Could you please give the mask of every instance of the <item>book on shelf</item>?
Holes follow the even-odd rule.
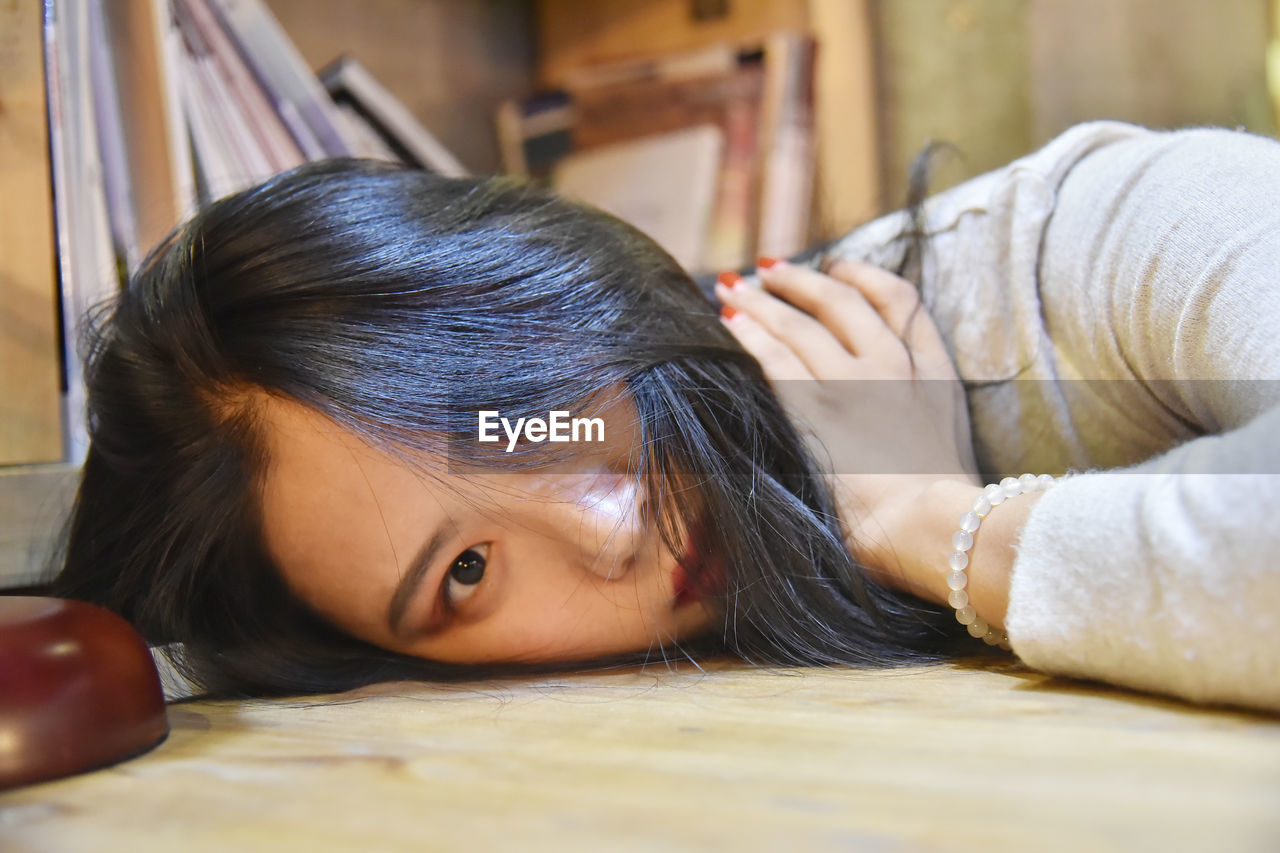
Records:
[[[464,167],[413,115],[354,58],[333,64],[322,84],[262,0],[49,0],[43,4],[44,53],[62,326],[67,460],[79,463],[87,449],[80,344],[86,315],[109,300],[155,245],[201,206],[310,160],[353,155],[395,160],[443,174],[465,175]]]
[[[116,254],[126,269],[135,269],[141,259],[142,241],[140,237],[133,182],[131,178],[125,116],[115,80],[115,73],[105,12],[101,0],[93,0],[84,7],[87,15],[89,77],[96,118],[97,146],[100,155],[104,195],[111,234]]]
[[[209,87],[222,93],[233,103],[243,122],[241,137],[252,141],[273,171],[287,170],[306,160],[302,149],[256,79],[228,32],[223,29],[208,0],[173,0],[176,20],[183,39],[188,65],[206,69]],[[235,117],[228,116],[228,121],[235,122]]]
[[[391,145],[368,121],[356,108],[349,103],[338,102],[336,105],[347,132],[356,157],[391,162],[403,162],[401,155],[394,150]]]
[[[333,100],[346,111],[351,122],[367,125],[377,139],[400,160],[441,175],[452,177],[466,176],[469,172],[448,149],[414,117],[412,113],[354,57],[343,56],[320,72],[320,79]]]
[[[95,123],[113,233],[126,270],[133,270],[147,249],[161,239],[175,224],[193,212],[195,200],[192,167],[178,95],[179,82],[172,20],[166,0],[84,0],[83,9],[73,9],[74,4],[50,4],[54,22],[60,14],[71,24],[82,13],[87,15],[89,60],[91,75],[89,101],[85,106]]]
[[[697,256],[677,256],[691,273],[747,267],[759,252],[787,256],[803,251],[807,243],[813,187],[812,40],[803,34],[778,33],[756,47],[718,46],[672,56],[650,57],[576,69],[564,76],[564,90],[501,106],[497,118],[505,168],[513,174],[547,178],[555,187],[568,176],[573,178],[572,195],[615,212],[623,209],[655,211],[655,205],[687,206],[681,227],[693,235],[681,240],[682,252],[698,245]],[[589,185],[578,177],[577,160],[609,163],[618,175],[610,181],[593,165],[597,179]],[[714,159],[707,156],[711,145],[692,146],[693,128],[716,128],[719,140]],[[653,156],[654,151],[683,151],[685,159]],[[623,197],[623,186],[633,187],[633,204]],[[667,186],[670,199],[661,200],[658,188]],[[703,203],[705,186],[711,186],[709,205]],[[651,233],[664,246],[671,238]],[[678,171],[684,183],[667,180]]]
[[[333,103],[299,51],[262,0],[208,0],[210,6],[286,122],[309,159],[351,156],[353,151]]]
[[[95,305],[115,294],[120,282],[108,210],[98,132],[94,113],[89,4],[85,3],[45,4],[44,39],[48,96],[50,101],[50,142],[61,315],[63,323],[63,376],[66,388],[63,403],[64,445],[67,456],[78,463],[87,450],[88,441],[80,347],[82,329],[80,321]]]

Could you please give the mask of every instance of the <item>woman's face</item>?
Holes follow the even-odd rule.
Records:
[[[687,639],[710,624],[711,611],[689,594],[683,566],[699,559],[686,533],[685,554],[672,554],[663,546],[655,524],[641,524],[642,496],[625,472],[627,453],[637,445],[634,429],[617,430],[566,474],[423,474],[397,456],[375,449],[322,416],[296,403],[273,399],[265,404],[265,426],[270,457],[263,490],[263,520],[267,547],[292,591],[335,625],[361,639],[392,650],[442,662],[477,663],[568,661],[659,649]]]

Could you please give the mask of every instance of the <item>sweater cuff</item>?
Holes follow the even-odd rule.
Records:
[[[1265,475],[1228,477],[1122,472],[1091,473],[1067,477],[1043,495],[1031,511],[1020,537],[1012,571],[1006,627],[1014,652],[1029,666],[1049,673],[1101,680],[1139,689],[1168,693],[1192,700],[1280,709],[1280,657],[1262,637],[1276,636],[1280,621],[1275,603],[1280,600],[1280,574],[1270,567],[1276,536],[1264,534],[1274,520],[1253,528],[1253,517],[1275,505],[1280,477]]]

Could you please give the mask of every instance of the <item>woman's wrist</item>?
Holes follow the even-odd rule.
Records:
[[[908,552],[911,563],[910,571],[928,592],[927,599],[937,604],[947,605],[950,589],[947,584],[947,577],[951,571],[946,559],[953,549],[951,540],[959,518],[983,492],[982,487],[969,482],[953,479],[940,479],[932,482],[921,491],[916,500],[911,531],[904,531],[911,544]]]
[[[882,514],[882,528],[892,547],[879,549],[871,571],[878,579],[939,605],[949,606],[948,598],[952,590],[947,581],[952,571],[947,558],[956,550],[953,540],[960,519],[984,493],[984,488],[969,480],[941,479],[928,482]],[[1002,627],[1006,616],[1015,548],[1022,526],[1040,494],[1031,493],[1003,503],[983,519],[980,532],[975,535],[968,556],[966,592],[971,606],[982,619],[992,626]]]
[[[908,485],[896,477],[893,498],[882,502],[864,515],[856,527],[852,540],[855,555],[876,581],[938,604],[946,604],[949,590],[946,585],[946,552],[956,519],[983,489],[973,483],[956,479],[914,478],[918,481]]]
[[[1013,566],[1017,555],[1016,544],[1030,512],[1041,496],[1041,491],[1033,491],[1002,502],[999,506],[987,508],[982,517],[980,531],[974,531],[971,547],[965,552],[968,562],[964,569],[967,579],[965,587],[969,604],[980,617],[992,626],[1003,628],[1007,614]],[[913,556],[932,594],[931,600],[946,605],[952,589],[948,582],[953,570],[947,559],[957,550],[953,539],[962,516],[973,510],[985,491],[983,487],[951,480],[943,480],[931,485],[922,498],[922,522],[929,526]]]

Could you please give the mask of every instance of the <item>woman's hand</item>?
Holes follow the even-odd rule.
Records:
[[[747,286],[731,273],[723,275],[717,289],[726,326],[755,358],[819,459],[829,459],[837,501],[852,553],[879,581],[936,601],[945,600],[945,589],[938,588],[936,567],[907,556],[919,550],[908,546],[919,534],[922,507],[938,503],[925,494],[940,482],[977,486],[964,392],[942,338],[911,283],[867,263],[840,260],[826,272],[763,258],[759,272],[764,289]]]

